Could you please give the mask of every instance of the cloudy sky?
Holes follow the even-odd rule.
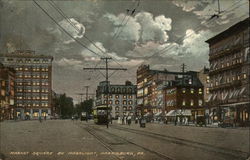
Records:
[[[249,0],[220,0],[220,8],[221,12],[219,18],[214,18],[209,20],[211,16],[218,13],[218,9],[217,0],[103,0],[41,0],[37,2],[52,18],[83,46],[70,37],[31,0],[0,0],[0,53],[8,53],[18,49],[29,49],[34,50],[39,54],[51,55],[54,57],[53,66],[53,89],[58,93],[66,93],[74,98],[75,101],[80,100],[76,93],[85,92],[83,86],[90,85],[90,92],[94,92],[98,82],[105,79],[98,71],[83,71],[82,67],[104,67],[104,63],[99,58],[106,55],[115,59],[109,62],[110,67],[123,67],[128,69],[128,71],[116,71],[110,78],[112,83],[124,83],[125,79],[136,83],[136,70],[139,65],[144,64],[149,64],[152,69],[167,69],[173,71],[179,71],[182,63],[187,64],[187,70],[193,70],[198,71],[204,66],[208,66],[208,46],[204,41],[224,30],[249,16]],[[88,49],[84,48],[84,44]]]

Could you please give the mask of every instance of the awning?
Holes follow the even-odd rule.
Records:
[[[213,100],[215,100],[217,96],[217,93],[216,93],[213,98]]]
[[[176,116],[176,111],[174,110],[169,111],[166,115],[168,117]]]
[[[224,97],[222,97],[222,100],[225,100],[227,97],[228,96],[228,92],[227,91],[224,95]]]
[[[249,104],[250,102],[238,102],[240,103],[235,103],[227,104],[219,105],[222,106],[234,106],[246,104]]]
[[[213,96],[213,94],[210,94],[208,97],[208,102],[210,102]]]
[[[229,99],[231,99],[234,94],[235,90],[234,90],[232,91],[231,91],[229,95]]]
[[[157,116],[156,117],[161,115],[162,113],[163,112],[159,112],[157,113],[153,116]]]
[[[192,115],[191,110],[172,110],[165,115],[169,117],[174,116],[191,116]]]
[[[177,115],[187,116],[191,116],[192,115],[191,110],[177,110]]]
[[[239,95],[242,95],[246,89],[246,87],[243,87],[240,92]]]

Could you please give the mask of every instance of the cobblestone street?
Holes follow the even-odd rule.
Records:
[[[11,121],[1,122],[1,158],[6,160],[11,159],[180,159],[178,160],[187,159],[216,159],[220,160],[237,159],[246,159],[249,145],[248,135],[249,133],[247,128],[230,129],[216,128],[206,128],[187,126],[177,126],[151,123],[146,125],[146,128],[139,128],[138,124],[126,125],[120,125],[115,122],[107,129],[105,125],[95,125],[92,121],[86,122],[66,120],[48,120],[41,123],[38,121],[21,121],[17,122]]]

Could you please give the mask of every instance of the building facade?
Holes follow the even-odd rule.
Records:
[[[14,84],[15,77],[15,73],[14,69],[2,66],[4,65],[0,63],[0,121],[14,119],[14,112],[15,114],[14,105],[15,87],[15,82]]]
[[[15,104],[16,116],[21,119],[37,119],[41,116],[46,116],[49,118],[51,114],[51,95],[52,89],[51,91],[52,85],[52,64],[53,58],[52,56],[38,55],[34,51],[26,50],[17,50],[16,52],[0,55],[0,61],[3,65],[14,68],[15,72]]]
[[[196,121],[198,116],[205,116],[204,101],[204,97],[203,86],[197,76],[193,71],[192,74],[188,76],[187,75],[177,79],[176,80],[168,81],[164,89],[165,97],[165,109],[167,112],[166,116],[167,116],[170,121],[176,121],[178,117],[182,116],[186,117],[188,121],[192,121],[194,124]],[[181,121],[180,119],[177,121]]]
[[[107,95],[106,90],[107,82],[106,81],[100,82],[98,88],[97,86],[96,95],[96,99],[95,106],[104,105],[108,104],[111,108],[111,114],[112,118],[116,118],[130,115],[130,116],[134,116],[135,114],[135,108],[137,103],[136,100],[136,85],[133,85],[131,82],[127,81],[126,81],[125,85],[113,85],[108,82],[109,89],[108,94],[108,103],[107,100]]]
[[[211,114],[213,121],[220,121],[234,123],[235,125],[246,126],[250,119],[249,117],[250,109],[250,96],[249,83],[250,71],[249,38],[249,18],[236,24],[226,30],[215,36],[206,41],[209,45],[210,50],[209,55],[210,69],[209,74],[211,85],[210,91],[211,95],[208,100],[210,104],[212,112]]]

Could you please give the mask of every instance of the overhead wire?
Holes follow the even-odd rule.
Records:
[[[140,0],[138,0],[137,5],[135,1],[135,3],[136,5],[129,16],[128,17],[125,23],[121,29],[119,33],[118,31],[118,35],[115,37],[118,38],[123,31],[124,28],[127,24],[130,18],[130,16],[132,16],[135,12],[139,6],[140,4]]]
[[[79,28],[78,28],[74,25],[70,19],[62,10],[63,9],[59,9],[61,8],[57,6],[53,1],[54,0],[47,0],[52,7],[57,10],[58,13],[66,19],[69,24],[79,32],[80,32]],[[84,34],[83,37],[88,40],[91,44],[103,53],[104,54],[102,55],[107,54],[104,50],[99,47],[91,40]],[[119,65],[123,68],[125,67],[121,65],[116,58],[112,57],[113,61]]]
[[[163,51],[166,52],[166,51],[171,49],[176,46],[172,45],[170,46],[168,46],[162,49],[161,50],[154,53],[150,56],[146,57],[147,59],[151,58],[157,54],[159,54],[159,55],[163,53]],[[182,40],[191,36],[196,32],[202,27],[204,27],[204,23],[203,24],[199,24],[195,29],[193,33],[192,31],[189,35],[186,35],[177,39],[177,41]],[[229,7],[222,12],[221,15],[227,12],[224,12],[233,7],[234,6],[241,1],[239,0]],[[137,67],[143,63],[145,63],[143,62],[141,63],[138,64],[138,65],[128,68],[128,70],[132,68]],[[212,22],[210,21],[214,19],[208,19],[209,20],[205,21],[205,23],[210,23]],[[238,8],[244,4],[241,4],[241,5],[234,7],[236,8],[230,9],[233,10],[235,9]]]
[[[34,0],[32,0],[36,5],[38,7],[54,22],[58,27],[70,37],[80,45],[88,50],[92,53],[100,57],[102,56],[100,55],[87,47],[87,46],[73,36],[60,25],[47,11],[39,4]]]

